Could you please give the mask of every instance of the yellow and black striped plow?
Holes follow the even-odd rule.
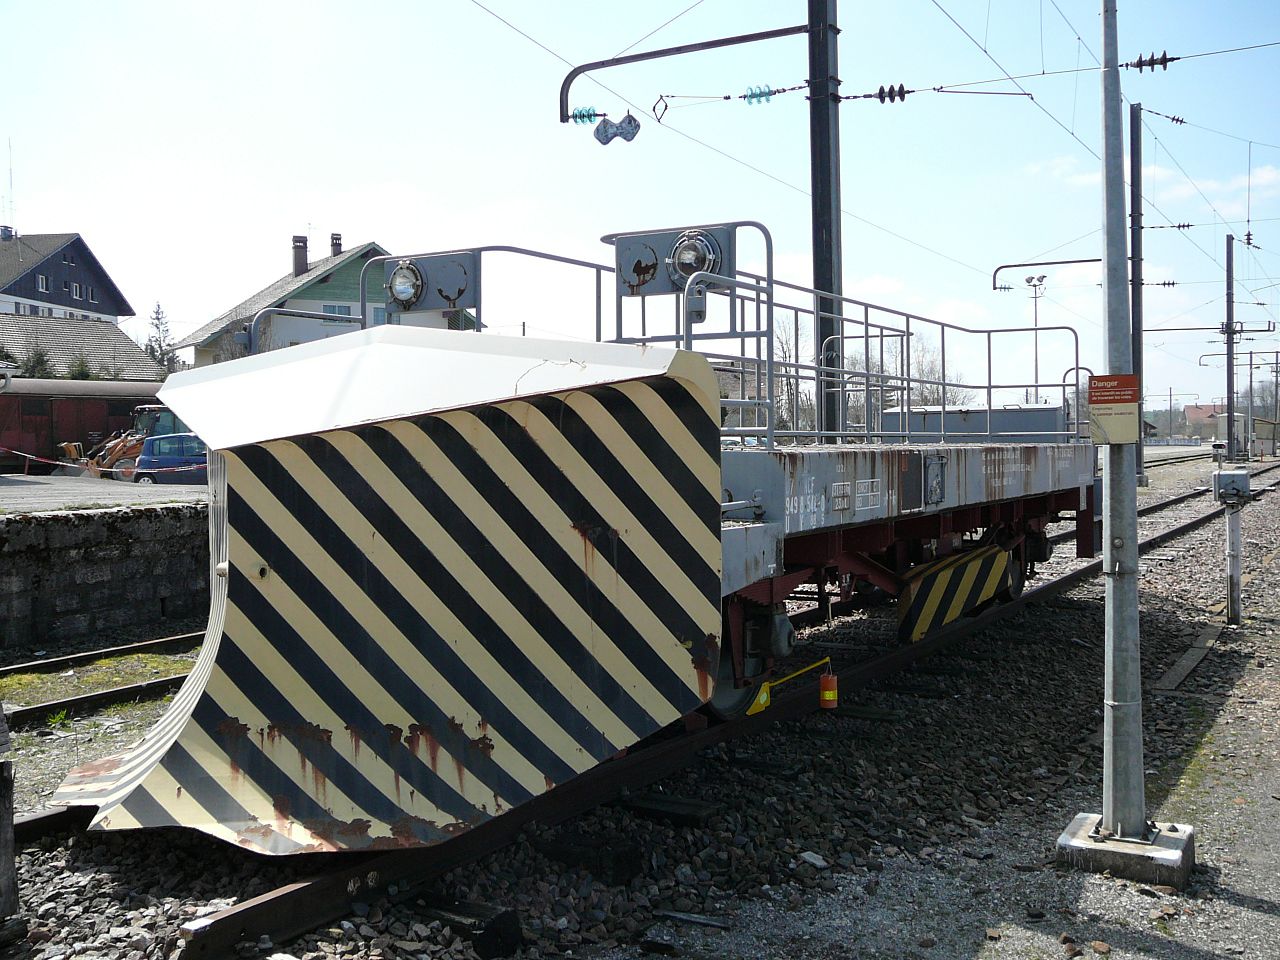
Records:
[[[950,556],[915,567],[906,574],[906,584],[899,598],[899,638],[914,643],[937,629],[958,619],[984,602],[990,600],[1009,585],[1009,553],[994,544]]]
[[[709,368],[705,379],[657,376],[234,447],[211,459],[216,496],[225,495],[226,578],[217,580],[207,641],[195,670],[157,726],[129,753],[73,770],[53,802],[100,807],[94,826],[110,829],[182,824],[272,854],[424,845],[439,842],[563,783],[698,707],[711,695],[720,626],[719,405]]]

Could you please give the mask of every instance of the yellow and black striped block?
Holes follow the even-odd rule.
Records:
[[[216,581],[208,639],[195,670],[159,723],[132,752],[73,770],[53,802],[99,806],[95,826],[110,829],[166,825],[189,826],[263,852],[276,854],[423,845],[439,842],[565,782],[699,706],[711,693],[720,628],[719,404],[709,371],[705,381],[659,376],[235,447],[211,458],[216,518],[225,515],[226,578]]]
[[[907,575],[907,583],[899,598],[899,637],[913,643],[931,632],[956,620],[1008,587],[1009,553],[998,546],[992,545],[949,556],[913,568]]]

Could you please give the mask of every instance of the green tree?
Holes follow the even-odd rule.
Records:
[[[158,301],[157,301],[150,317],[150,331],[145,348],[148,355],[156,362],[164,366],[168,373],[176,369],[177,359],[166,315]]]
[[[52,378],[56,376],[47,353],[42,347],[36,346],[29,351],[27,355],[20,363],[20,372],[22,376],[29,378]]]
[[[67,378],[74,380],[93,380],[98,378],[90,366],[84,353],[83,350],[76,354],[68,368]]]

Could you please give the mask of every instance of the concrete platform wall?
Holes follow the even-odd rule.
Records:
[[[165,619],[192,615],[208,609],[209,554],[206,506],[200,503],[149,507],[101,509],[0,517],[0,647],[41,644],[55,654],[57,642],[82,638],[104,630],[161,624]]]

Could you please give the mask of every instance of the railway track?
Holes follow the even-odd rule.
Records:
[[[51,716],[71,717],[91,709],[163,696],[177,690],[187,673],[176,673],[169,676],[30,705],[8,708],[5,713],[7,724],[15,728],[46,722]],[[46,674],[59,673],[99,661],[145,654],[193,649],[203,638],[203,632],[192,632],[159,639],[0,667],[0,679],[25,674]],[[1209,493],[1208,488],[1199,488],[1138,508],[1139,519],[1159,514],[1205,496]],[[795,617],[797,627],[811,625],[818,615],[818,610],[797,613]],[[1074,529],[1050,536],[1050,542],[1056,545],[1073,540]],[[1254,471],[1253,476],[1261,476],[1280,468],[1279,463]]]
[[[420,850],[345,858],[341,869],[290,884],[211,915],[190,921],[181,929],[187,944],[183,955],[198,957],[225,955],[239,941],[267,935],[277,944],[345,914],[351,901],[386,897],[400,901],[449,871],[507,846],[528,823],[557,824],[615,798],[624,791],[642,788],[688,765],[703,749],[764,731],[779,721],[798,718],[817,710],[817,680],[779,688],[768,711],[714,726],[698,716],[685,722],[682,729],[669,729],[641,749],[596,768],[540,798],[471,831],[426,855]],[[1013,600],[946,627],[914,645],[888,650],[870,658],[835,664],[843,696],[900,671],[927,655],[1018,613],[1030,604],[1052,600],[1100,573],[1101,560],[1080,564]],[[83,827],[86,811],[55,810],[19,819],[14,829],[20,840],[30,840],[44,833]],[[1139,549],[1144,554],[1213,520],[1223,512],[1220,507],[1184,520],[1144,538]],[[796,614],[797,626],[816,623],[823,615],[816,609]],[[1164,503],[1166,507],[1195,499],[1185,494]],[[831,604],[833,614],[843,612],[840,603]],[[1258,473],[1280,469],[1278,464]],[[1280,480],[1262,489],[1273,490]]]

